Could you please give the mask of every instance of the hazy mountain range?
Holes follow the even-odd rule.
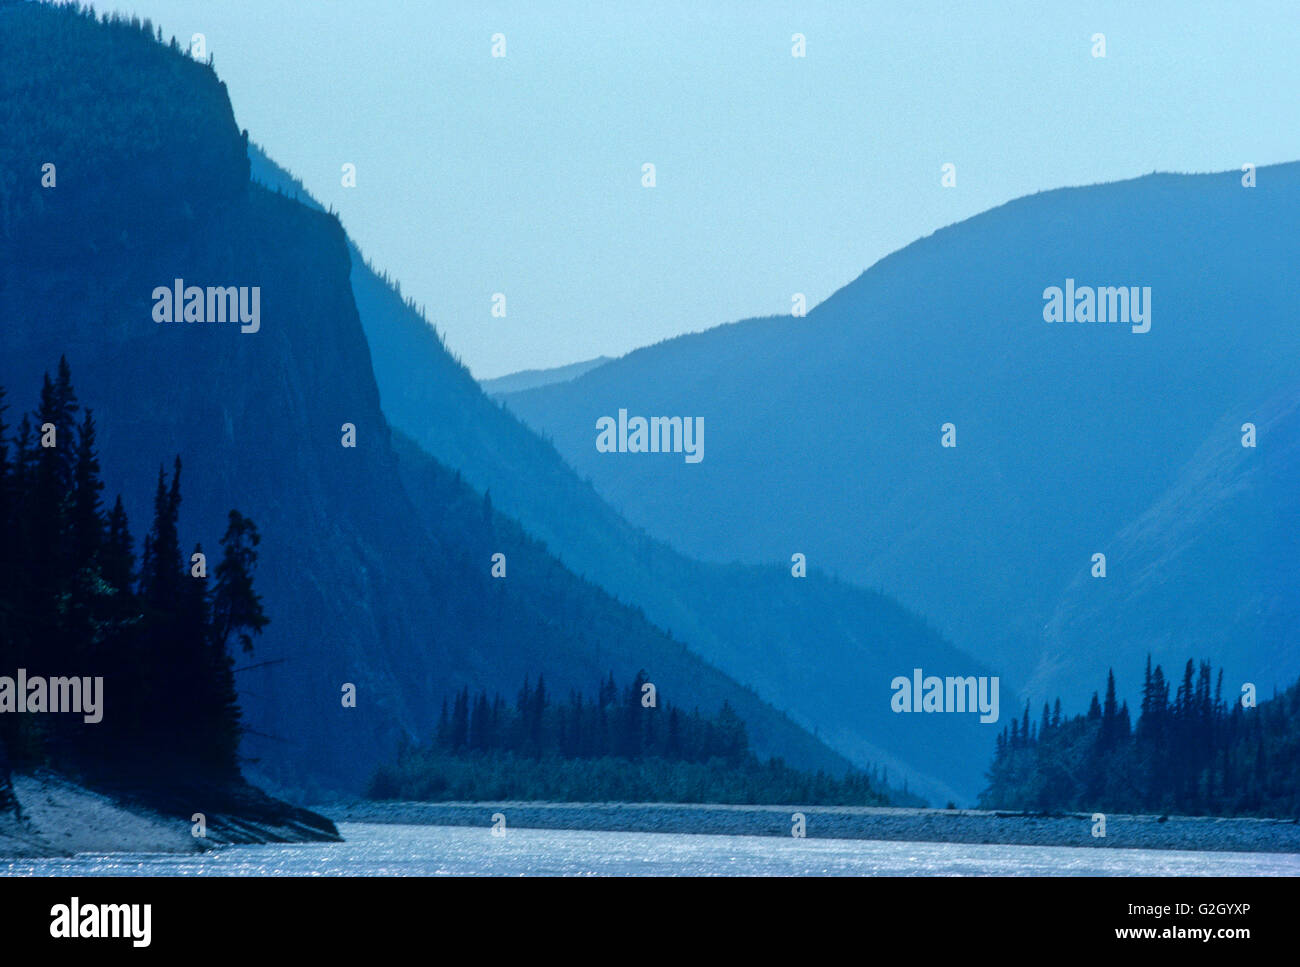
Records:
[[[0,5],[0,317],[0,384],[9,388],[10,420],[33,406],[40,376],[67,355],[82,405],[95,411],[109,497],[121,490],[135,528],[150,518],[144,498],[162,463],[183,460],[182,541],[214,547],[231,506],[255,520],[263,534],[256,580],[271,621],[252,660],[269,663],[238,675],[255,777],[287,789],[357,789],[403,737],[430,735],[443,699],[464,685],[512,692],[525,677],[543,673],[554,695],[593,686],[611,672],[624,681],[644,667],[663,695],[681,705],[715,709],[728,700],[744,720],[757,750],[805,767],[842,771],[847,760],[624,604],[565,569],[456,474],[394,436],[386,418],[352,287],[348,241],[336,218],[249,181],[248,141],[212,68],[156,41],[148,24],[102,23],[71,8]],[[152,292],[178,279],[190,285],[259,287],[261,326],[254,334],[229,323],[157,323]],[[501,551],[511,560],[508,579],[490,578],[490,556]],[[344,684],[356,685],[356,708],[344,707],[339,697]],[[57,185],[40,184],[46,162],[57,165]],[[355,429],[356,447],[343,447],[346,423]]]
[[[230,506],[254,518],[264,535],[258,579],[272,622],[240,684],[258,771],[281,788],[356,788],[403,737],[427,737],[444,698],[463,686],[505,691],[542,672],[553,695],[645,669],[664,695],[680,706],[733,704],[760,753],[829,772],[876,762],[930,799],[974,800],[998,730],[969,715],[897,715],[889,707],[895,675],[1001,675],[1003,717],[1017,711],[1018,694],[1080,701],[1112,664],[1124,674],[1144,652],[1174,662],[1193,652],[1266,689],[1297,675],[1296,331],[1288,292],[1300,165],[1259,169],[1257,188],[1242,188],[1238,174],[1169,176],[1033,195],[938,232],[881,261],[803,318],[755,319],[677,338],[621,357],[500,378],[479,386],[397,284],[367,264],[340,224],[242,133],[216,73],[139,28],[36,5],[2,6],[0,15],[0,379],[17,411],[44,372],[67,355],[83,404],[96,410],[110,494],[123,491],[133,523],[149,519],[141,494],[175,453],[184,460],[183,540],[214,544]],[[262,327],[154,322],[150,293],[179,279],[198,286],[259,286]],[[596,420],[629,414],[704,418],[705,458],[597,451]],[[1085,285],[1151,287],[1150,332],[1112,323],[1045,322],[1043,291]],[[340,707],[342,684],[358,685],[357,708]],[[41,187],[44,163],[58,163],[58,187]],[[1256,424],[1258,447],[1240,446],[1245,422]],[[504,580],[488,572],[495,553],[509,561]],[[1106,578],[1089,574],[1096,552],[1107,556]],[[940,446],[943,424],[955,424],[956,447]],[[807,577],[792,575],[792,555],[807,555]],[[341,446],[344,424],[355,427],[357,447]]]
[[[565,462],[553,446],[485,394],[395,282],[376,274],[353,246],[352,284],[387,419],[444,465],[456,468],[473,487],[490,493],[495,506],[515,518],[573,571],[639,609],[654,623],[783,710],[854,762],[880,764],[908,780],[910,788],[936,800],[969,800],[979,789],[994,733],[970,716],[900,716],[891,712],[889,681],[919,665],[944,674],[988,675],[988,667],[955,650],[921,619],[882,594],[830,580],[815,569],[804,579],[792,577],[790,555],[762,566],[707,564],[692,560],[626,523]],[[298,182],[254,150],[253,177],[315,205]]]
[[[675,338],[605,364],[575,379],[502,397],[632,522],[689,554],[712,560],[766,561],[798,550],[829,572],[897,597],[966,651],[1029,684],[1035,702],[1060,694],[1078,705],[1112,664],[1122,676],[1147,652],[1168,662],[1199,654],[1227,668],[1228,683],[1287,684],[1299,673],[1296,406],[1300,393],[1300,334],[1288,285],[1300,248],[1293,226],[1300,207],[1300,164],[1259,168],[1256,188],[1243,187],[1241,173],[1168,175],[1034,194],[942,230],[887,257],[803,317],[753,319]],[[598,453],[595,421],[624,407],[629,414],[703,416],[707,429],[707,458],[693,466],[676,456]],[[1046,322],[1046,289],[1074,285],[1151,287],[1149,332],[1110,322]],[[941,447],[941,426],[954,423],[956,447]],[[1106,577],[1091,576],[1095,553],[1106,554]],[[1242,447],[1246,423],[1257,426],[1257,447]],[[1138,682],[1121,677],[1121,693],[1134,698]]]

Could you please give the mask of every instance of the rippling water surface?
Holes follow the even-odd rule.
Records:
[[[959,844],[593,831],[511,829],[498,838],[486,828],[357,824],[339,824],[344,843],[228,847],[201,855],[128,854],[76,856],[68,859],[0,862],[0,873],[24,875],[304,875],[955,875],[1300,875],[1300,856],[1293,854],[1185,852],[1124,849]]]

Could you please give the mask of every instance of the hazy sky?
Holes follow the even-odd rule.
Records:
[[[480,378],[626,351],[670,336],[749,316],[790,312],[792,293],[806,292],[810,308],[890,251],[952,222],[1036,190],[1130,177],[1156,170],[1209,171],[1300,159],[1300,22],[1295,3],[900,3],[632,2],[503,4],[417,0],[115,0],[95,6],[146,15],[183,41],[202,31],[243,128],[324,203],[334,206],[364,253],[422,303],[453,349]],[[357,165],[356,189],[339,184],[344,162]],[[957,187],[941,188],[941,165],[956,164]],[[642,164],[656,164],[657,187],[642,188]],[[507,318],[490,315],[495,292],[506,294]],[[490,56],[494,33],[506,36],[506,58]],[[790,55],[795,32],[806,35],[806,58]],[[1093,58],[1091,37],[1105,33],[1106,58]]]

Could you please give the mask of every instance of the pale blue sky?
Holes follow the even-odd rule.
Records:
[[[886,254],[936,229],[1026,193],[1164,171],[1209,171],[1300,159],[1300,19],[1296,3],[788,3],[756,2],[454,3],[358,0],[115,0],[95,6],[148,16],[182,41],[202,31],[243,127],[340,217],[367,257],[400,279],[479,378],[623,352],[670,336],[749,316],[789,312],[792,292],[804,292],[813,306]],[[358,165],[358,188],[340,187],[342,163]],[[491,317],[491,295],[507,294],[508,318]],[[657,165],[657,188],[641,187],[642,163]],[[957,165],[957,188],[939,185],[944,162]],[[490,57],[491,35],[507,37],[507,58]],[[795,31],[807,35],[807,58],[790,56]],[[1091,36],[1106,34],[1107,58],[1093,59]]]

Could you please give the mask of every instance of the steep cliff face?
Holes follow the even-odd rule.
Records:
[[[0,4],[0,244],[14,244],[25,253],[62,261],[73,251],[101,251],[115,243],[129,246],[137,231],[149,226],[181,228],[195,217],[197,201],[231,199],[242,193],[248,177],[243,141],[224,87],[210,67],[150,41],[145,23],[111,22],[30,2]]]
[[[293,759],[309,772],[324,768],[349,776],[348,759],[363,769],[379,733],[412,719],[409,702],[417,696],[406,662],[428,651],[432,628],[417,629],[418,611],[434,581],[401,489],[346,279],[350,264],[337,222],[259,189],[247,188],[242,196],[219,202],[194,197],[194,227],[186,231],[137,234],[130,247],[23,266],[21,283],[8,285],[1,380],[16,393],[66,354],[83,403],[97,412],[108,491],[124,493],[137,536],[148,526],[150,483],[159,465],[178,453],[184,465],[182,527],[185,540],[215,547],[226,511],[235,506],[256,519],[263,536],[258,576],[273,622],[254,659],[284,659],[255,673],[245,688],[246,721],[257,731],[293,743]],[[179,278],[193,284],[259,287],[261,330],[251,334],[230,323],[154,323],[150,292]],[[344,682],[356,683],[363,697],[356,709],[343,710],[338,696]],[[343,423],[356,426],[356,448],[341,446]]]
[[[256,579],[272,621],[249,663],[271,662],[238,674],[249,735],[244,746],[261,776],[287,787],[357,788],[403,735],[427,736],[444,696],[463,685],[513,692],[526,674],[545,673],[552,688],[593,687],[595,674],[665,670],[678,703],[714,707],[729,699],[750,723],[760,749],[812,767],[841,768],[845,761],[624,607],[548,559],[549,579],[525,592],[489,578],[487,548],[463,546],[467,529],[453,511],[426,520],[408,498],[374,379],[369,351],[352,296],[348,244],[336,218],[248,182],[246,144],[215,74],[132,27],[97,24],[68,10],[0,7],[0,94],[41,89],[41,109],[0,127],[6,209],[12,216],[0,239],[0,378],[15,409],[29,409],[40,374],[66,354],[81,402],[96,412],[107,494],[123,493],[137,540],[150,524],[147,502],[160,463],[183,460],[181,530],[185,546],[215,547],[232,506],[257,522],[263,536]],[[257,332],[231,322],[155,322],[154,291],[179,279],[187,286],[236,286],[260,296]],[[41,166],[48,156],[57,167],[57,186],[41,188]],[[59,71],[92,82],[60,85],[52,77]],[[355,708],[340,701],[346,684],[356,686]],[[468,512],[491,523],[501,518],[476,505]],[[344,447],[345,423],[354,431],[355,447]]]

